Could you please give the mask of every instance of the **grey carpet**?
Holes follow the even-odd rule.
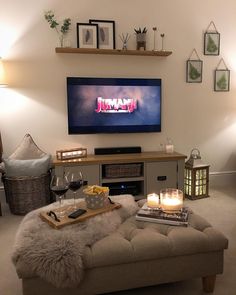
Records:
[[[185,204],[193,209],[197,213],[204,217],[216,228],[223,232],[229,240],[229,249],[225,251],[225,255],[224,274],[217,276],[214,295],[236,295],[236,280],[235,280],[236,264],[236,188],[229,188],[227,189],[211,189],[209,198],[192,201],[186,200]],[[16,275],[14,267],[11,262],[10,258],[11,248],[14,240],[14,236],[22,217],[10,214],[8,207],[4,201],[4,197],[0,194],[3,210],[3,215],[0,219],[0,295],[22,295],[21,286],[21,282]],[[165,284],[157,286],[113,293],[115,295],[140,295],[144,294],[151,295],[201,295],[205,294],[202,290],[201,279],[194,279],[186,281],[169,284]]]

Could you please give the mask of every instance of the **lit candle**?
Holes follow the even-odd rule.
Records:
[[[171,211],[169,212],[179,211],[182,209],[183,205],[183,192],[177,189],[164,189],[166,190],[162,190],[160,194],[161,200],[161,207],[163,211]]]
[[[147,199],[147,204],[149,208],[158,208],[159,206],[159,196],[157,194],[153,193],[152,194],[148,194]]]
[[[166,153],[173,153],[174,151],[174,145],[170,144],[167,144],[165,148],[166,148]]]

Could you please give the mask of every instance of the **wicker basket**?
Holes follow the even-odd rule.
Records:
[[[6,199],[9,205],[11,213],[21,215],[23,215],[35,209],[43,206],[49,203],[51,199],[50,186],[50,182],[51,174],[47,173],[37,177],[9,177],[3,176],[3,182],[5,191]]]
[[[109,164],[105,166],[105,177],[108,178],[113,178],[132,177],[137,177],[141,176],[142,172],[142,164],[140,163],[137,163],[133,164]]]

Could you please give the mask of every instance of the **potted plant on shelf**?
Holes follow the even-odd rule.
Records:
[[[71,23],[71,19],[69,18],[64,19],[62,23],[60,29],[59,26],[58,28],[59,24],[55,19],[54,16],[55,16],[53,11],[50,10],[45,12],[44,16],[46,20],[49,24],[52,29],[55,29],[59,37],[60,45],[62,47],[64,47],[65,36],[66,36],[69,30]]]
[[[147,30],[145,26],[143,30],[139,27],[139,29],[134,29],[134,30],[136,34],[136,49],[139,50],[146,50],[146,36]]]

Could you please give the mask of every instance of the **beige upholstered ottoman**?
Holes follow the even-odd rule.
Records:
[[[223,254],[228,245],[227,239],[219,232],[212,227],[206,220],[195,214],[190,214],[189,225],[188,227],[166,225],[146,222],[136,221],[134,216],[132,216],[122,223],[116,231],[86,248],[83,258],[83,262],[85,270],[82,282],[75,288],[58,289],[44,280],[29,273],[22,273],[19,264],[17,268],[18,275],[22,278],[24,295],[61,295],[65,294],[72,295],[81,295],[107,293],[115,291],[147,286],[190,279],[200,277],[203,281],[203,289],[207,292],[212,292],[214,288],[215,276],[223,272]]]

